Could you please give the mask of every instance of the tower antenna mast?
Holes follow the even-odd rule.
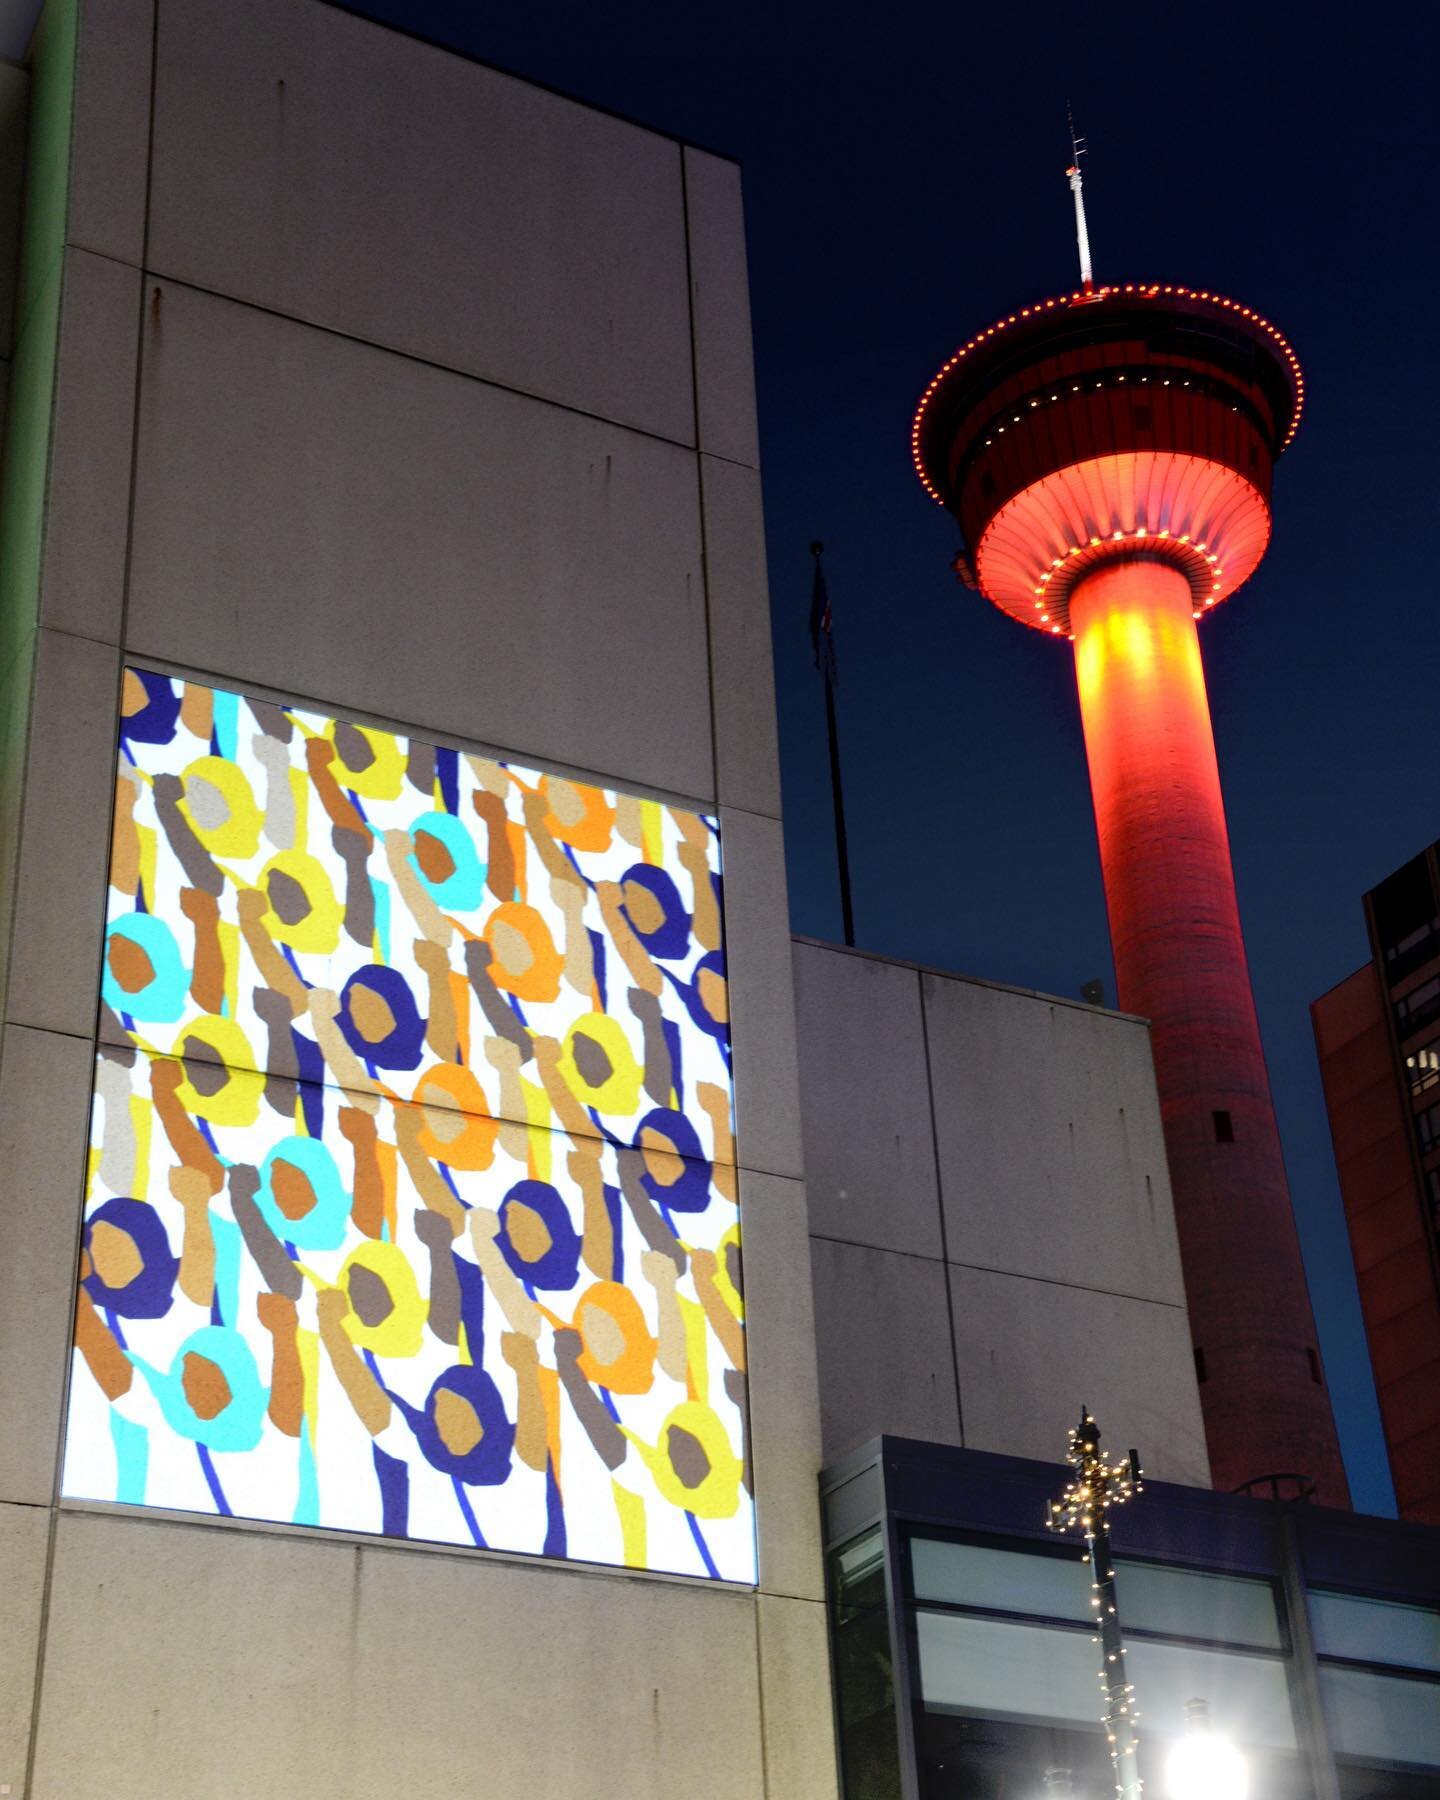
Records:
[[[1087,141],[1076,135],[1072,112],[1067,103],[1067,115],[1072,143],[1072,161],[1066,172],[1074,199],[1077,238],[1082,286],[1086,293],[1093,292],[1093,276],[1087,225],[1083,196],[1083,179],[1080,165],[1082,157],[1087,153]]]

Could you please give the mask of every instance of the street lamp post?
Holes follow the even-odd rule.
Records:
[[[1092,1608],[1096,1616],[1101,1657],[1100,1677],[1105,1699],[1104,1721],[1119,1800],[1140,1800],[1143,1785],[1138,1770],[1138,1738],[1133,1685],[1126,1679],[1125,1652],[1117,1606],[1107,1515],[1109,1508],[1127,1501],[1143,1488],[1137,1454],[1133,1448],[1125,1459],[1111,1464],[1099,1451],[1100,1430],[1084,1406],[1078,1426],[1071,1430],[1067,1459],[1075,1471],[1059,1500],[1049,1501],[1046,1523],[1051,1530],[1080,1530],[1084,1536],[1092,1572]]]

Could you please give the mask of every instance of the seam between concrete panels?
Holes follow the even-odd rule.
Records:
[[[289,709],[310,710],[405,736],[417,736],[464,754],[535,765],[542,770],[699,813],[715,813],[715,800],[662,789],[610,771],[584,767],[524,747],[465,737],[425,721],[388,716],[326,696],[284,689],[225,670],[212,669],[121,646],[122,666],[201,684],[224,688]]]
[[[961,1388],[953,1293],[948,1271],[950,1265],[935,1091],[923,977],[917,972],[915,976],[917,1001],[921,1025],[937,1208],[942,1256],[945,1272],[944,1283],[947,1324],[960,1442],[965,1444],[964,1405]]]
[[[1098,1287],[1091,1284],[971,1262],[932,1256],[923,1252],[906,1250],[822,1232],[810,1232],[812,1239],[878,1254],[943,1265],[946,1269],[969,1270],[1024,1282],[1058,1287],[1151,1305],[1182,1313],[1186,1310],[1183,1302],[1165,1300],[1131,1291]]]
[[[720,804],[720,765],[718,736],[707,519],[700,425],[699,353],[696,336],[694,270],[691,248],[691,224],[686,153],[682,145],[679,151],[679,168],[685,256],[687,313],[690,356],[692,411],[696,449],[694,463],[700,542],[700,581],[705,632],[708,718],[711,761],[711,781],[717,812]]]
[[[699,454],[696,444],[516,385],[377,339],[371,339],[298,313],[225,292],[151,266],[148,261],[149,211],[147,198],[146,257],[144,273],[147,278],[300,327],[381,354],[542,405],[572,416],[588,419],[616,430],[693,455]]]
[[[52,1481],[52,1498],[29,1734],[21,1794],[28,1800],[33,1791],[48,1647],[48,1639],[73,1363],[73,1339],[67,1346]],[[119,642],[123,645],[127,629],[136,492],[136,476],[143,367],[146,282],[141,274],[136,317],[136,368],[133,388],[126,528],[123,554]],[[155,95],[161,0],[154,0],[151,24],[142,265],[148,260],[151,190],[154,153]],[[111,782],[107,844],[113,827],[114,801],[113,773],[118,749],[120,708],[123,691],[124,652],[118,655],[112,713],[113,740],[108,766]],[[73,1215],[71,1253],[72,1286],[78,1280],[79,1250],[83,1228],[86,1158],[80,1155],[81,1178]],[[94,1045],[99,1041],[100,969],[95,970],[95,1010],[91,1036],[93,1081]],[[108,888],[108,851],[98,903],[103,923]],[[84,1149],[88,1150],[90,1103],[84,1107]]]

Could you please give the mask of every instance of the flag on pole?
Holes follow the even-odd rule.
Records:
[[[823,544],[817,541],[810,546],[814,562],[814,571],[809,626],[816,667],[831,687],[837,684],[837,672],[833,632],[833,616],[822,564]]]

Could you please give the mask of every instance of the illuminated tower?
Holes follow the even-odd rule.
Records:
[[[1159,284],[1092,285],[1077,168],[1072,168],[1084,281],[1077,291],[1020,309],[978,334],[954,354],[925,389],[913,427],[913,454],[923,485],[958,518],[967,548],[956,562],[963,579],[1020,622],[1073,645],[1121,1007],[1149,1017],[1213,1480],[1222,1489],[1282,1471],[1313,1477],[1323,1502],[1347,1505],[1347,1491],[1319,1357],[1244,951],[1196,624],[1254,572],[1269,541],[1272,466],[1295,433],[1304,390],[1297,360],[1283,336],[1255,311],[1209,291]]]

